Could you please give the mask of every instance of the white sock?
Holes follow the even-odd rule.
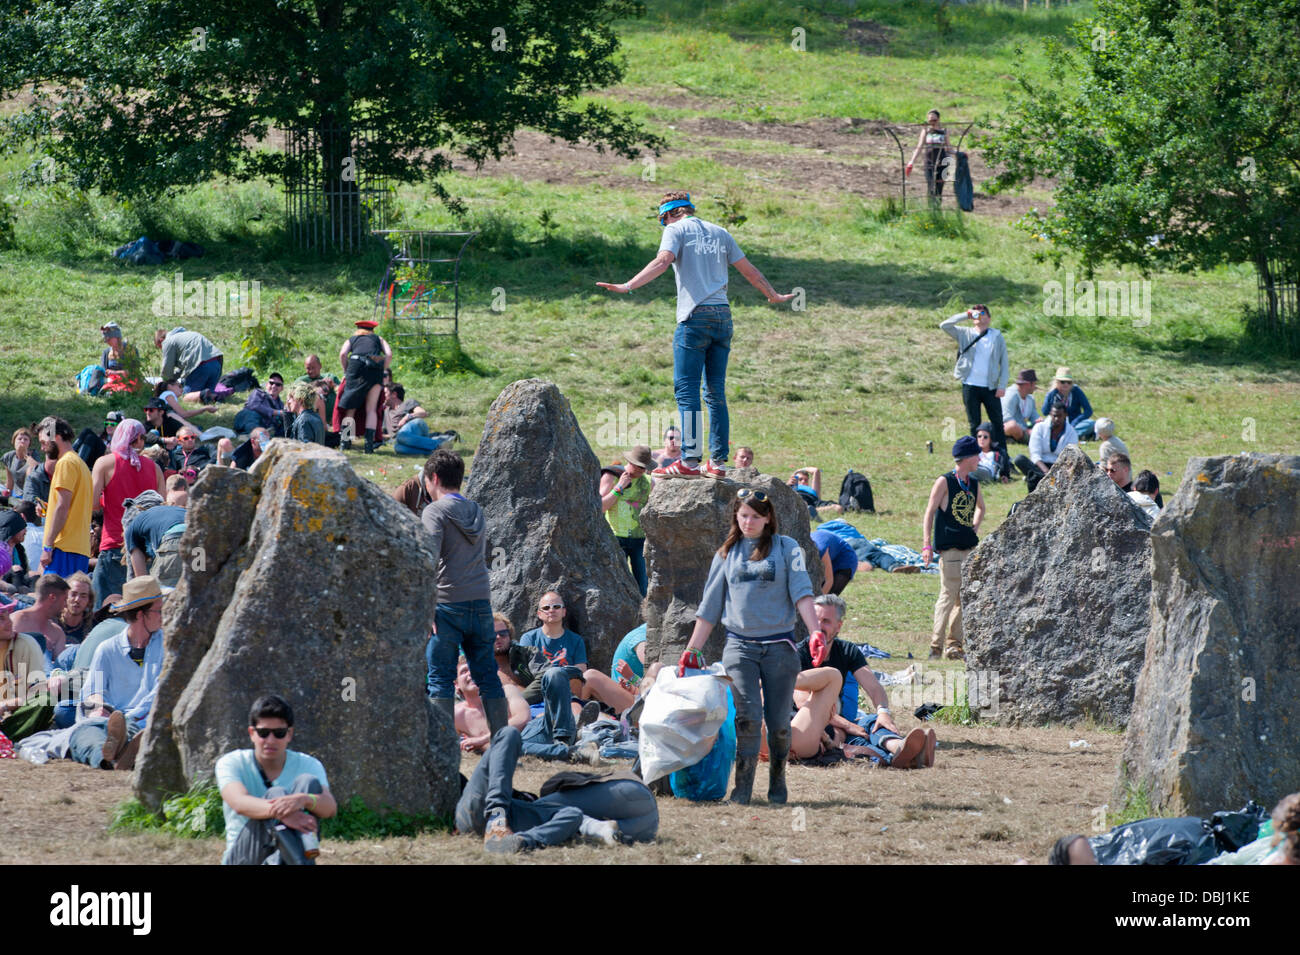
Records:
[[[580,834],[590,840],[604,843],[606,845],[614,845],[617,840],[618,824],[613,820],[598,820],[594,818],[584,816],[580,828]]]

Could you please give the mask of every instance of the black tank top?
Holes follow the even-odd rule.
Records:
[[[945,476],[948,494],[948,505],[935,513],[933,532],[935,552],[951,549],[973,549],[979,541],[972,525],[977,501],[978,486],[972,478],[964,489],[954,473],[950,471]]]
[[[354,335],[349,339],[350,349],[349,355],[359,357],[383,355],[383,350],[379,336],[372,333]]]

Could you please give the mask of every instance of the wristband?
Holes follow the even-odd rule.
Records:
[[[43,553],[52,553],[54,549],[52,546],[43,546]]]
[[[311,803],[313,814],[317,806],[318,798],[316,794],[308,794],[312,802]]]
[[[887,705],[882,705],[877,707],[877,713],[892,716],[892,712]]]
[[[617,497],[621,497],[622,490],[616,488],[612,491],[613,495]]]

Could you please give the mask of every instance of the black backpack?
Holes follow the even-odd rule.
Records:
[[[873,495],[870,483],[866,476],[850,469],[843,479],[839,500],[839,505],[846,511],[854,511],[875,512]]]

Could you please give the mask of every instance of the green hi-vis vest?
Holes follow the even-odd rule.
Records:
[[[605,512],[605,516],[616,537],[635,538],[643,538],[644,534],[639,522],[641,510],[648,500],[651,488],[650,479],[644,474],[632,482],[616,499],[614,506]]]

